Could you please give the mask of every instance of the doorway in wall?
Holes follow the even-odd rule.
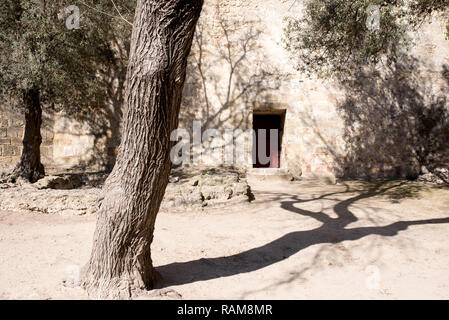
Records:
[[[274,112],[253,112],[253,128],[256,133],[256,137],[254,142],[253,151],[257,155],[254,163],[253,164],[253,168],[280,168],[282,139],[285,116],[285,109],[284,111]],[[273,129],[278,130],[277,144],[273,141],[271,141],[270,130]],[[269,157],[270,161],[266,164],[263,158],[266,158]],[[261,133],[260,129],[265,129],[265,136]],[[265,153],[265,157],[263,157],[263,153]],[[262,149],[265,145],[265,150]],[[262,159],[260,156],[262,153]],[[260,150],[261,146],[262,150]]]

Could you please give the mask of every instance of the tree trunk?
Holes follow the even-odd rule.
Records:
[[[18,178],[23,178],[33,183],[45,176],[44,166],[42,164],[40,160],[40,148],[42,140],[40,129],[41,129],[42,119],[42,110],[40,102],[39,90],[35,88],[28,90],[24,93],[25,117],[25,125],[23,141],[23,148],[20,161],[15,168],[10,178],[14,181]]]
[[[156,217],[166,188],[171,167],[170,150],[174,143],[170,141],[170,133],[177,128],[182,91],[185,79],[187,59],[191,46],[195,27],[201,11],[203,0],[139,0],[137,5],[132,36],[130,58],[128,66],[123,135],[115,165],[103,188],[101,204],[99,208],[91,258],[82,273],[82,285],[93,298],[129,298],[137,291],[152,288],[156,277],[152,263],[150,249]]]

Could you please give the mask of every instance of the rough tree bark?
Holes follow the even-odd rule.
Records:
[[[89,262],[83,270],[81,284],[93,298],[129,298],[137,291],[151,289],[157,276],[152,265],[150,249],[156,217],[166,188],[171,167],[170,150],[173,144],[170,140],[170,133],[177,128],[182,91],[186,74],[187,59],[191,46],[195,27],[201,11],[203,0],[138,0],[132,34],[130,58],[128,67],[123,134],[116,163],[103,188],[101,204],[99,208],[92,252]]]
[[[24,92],[25,121],[25,125],[23,141],[23,148],[20,161],[16,166],[11,175],[10,179],[14,181],[21,177],[33,183],[45,176],[45,171],[40,159],[40,148],[42,140],[40,129],[41,129],[42,119],[42,110],[40,102],[39,89],[32,88]]]

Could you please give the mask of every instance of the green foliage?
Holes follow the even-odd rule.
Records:
[[[406,33],[419,25],[431,12],[447,10],[449,0],[417,0],[411,1],[399,0],[391,1],[371,0],[306,0],[304,7],[304,13],[302,17],[288,19],[285,29],[284,43],[295,59],[297,63],[298,70],[307,74],[314,73],[323,76],[346,74],[365,65],[375,65],[383,61],[390,63],[395,62],[412,43]],[[378,5],[380,16],[380,24],[378,29],[369,28],[367,24],[369,16],[367,9],[371,5]]]
[[[411,20],[419,21],[435,12],[444,12],[448,10],[449,6],[449,0],[411,0],[409,4],[409,11]]]
[[[117,10],[123,11],[124,17],[132,18],[135,1],[88,1],[58,0],[47,1],[37,0],[2,0],[0,8],[0,97],[3,102],[7,101],[9,105],[21,107],[24,93],[33,88],[39,91],[41,103],[48,110],[64,110],[70,113],[79,111],[86,106],[93,107],[102,103],[105,92],[101,86],[101,79],[117,61],[117,48],[112,40],[119,38],[127,40],[132,29],[125,20],[117,18]],[[71,30],[66,27],[67,7],[75,4],[81,9],[80,28]],[[126,41],[118,41],[122,46]]]

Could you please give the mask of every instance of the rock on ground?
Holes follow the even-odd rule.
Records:
[[[48,176],[33,184],[26,183],[20,184],[0,184],[0,210],[7,210],[12,211],[25,210],[48,214],[77,215],[94,214],[99,206],[98,200],[101,189],[101,185],[105,177],[92,177],[85,175],[70,175]],[[231,168],[211,168],[195,169],[184,168],[173,170],[161,208],[163,210],[178,211],[190,208],[222,207],[227,205],[251,201],[253,197],[245,177],[245,173]]]
[[[206,207],[220,207],[226,205],[252,201],[254,196],[252,194],[251,189],[247,182],[245,172],[239,170],[231,167],[205,168],[200,169],[188,168],[174,169],[170,178],[170,182],[167,187],[161,209],[179,210],[183,210],[189,207],[197,208]]]
[[[418,181],[423,182],[439,184],[447,184],[449,181],[449,169],[443,168],[439,168],[441,169],[438,169],[433,172],[428,172],[428,171],[420,176],[419,175]]]
[[[51,214],[58,213],[64,215],[82,215],[95,213],[97,206],[97,200],[100,189],[96,188],[66,190],[44,189],[39,189],[39,187],[32,184],[23,184],[25,185],[13,186],[2,190],[0,196],[0,209],[13,211],[20,210],[25,210]]]

